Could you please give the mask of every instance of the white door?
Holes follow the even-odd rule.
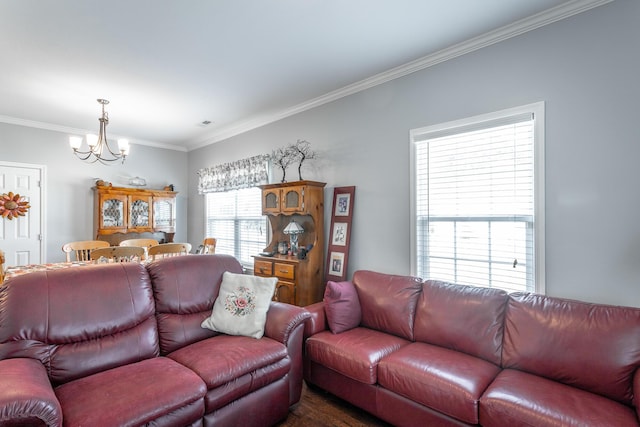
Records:
[[[42,238],[43,216],[43,208],[42,203],[43,193],[44,166],[4,162],[0,162],[0,194],[12,192],[24,197],[29,203],[30,207],[25,216],[19,216],[10,220],[0,217],[0,250],[5,251],[5,267],[10,266],[43,263],[44,255],[44,247]]]

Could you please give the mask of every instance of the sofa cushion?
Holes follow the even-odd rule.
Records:
[[[362,315],[358,295],[353,283],[346,281],[340,282],[328,281],[325,289],[324,298],[324,307],[329,328],[335,334],[357,327],[360,323]]]
[[[277,277],[263,277],[225,272],[218,296],[214,304],[211,315],[201,323],[202,327],[230,335],[238,335],[252,337],[258,339],[264,335],[264,328],[268,309],[274,294],[277,281]]]
[[[378,363],[387,355],[410,343],[405,339],[367,328],[358,327],[339,334],[334,334],[328,331],[318,333],[307,339],[306,344],[306,354],[309,359],[355,380],[369,384],[375,384],[377,380],[377,371]]]
[[[202,321],[211,315],[214,302],[217,297],[222,280],[222,276],[225,271],[237,273],[242,273],[242,265],[232,256],[215,254],[217,255],[190,255],[164,258],[148,264],[147,268],[153,285],[160,342],[160,349],[162,354],[166,354],[191,343],[216,335],[213,331],[201,327]]]
[[[452,350],[424,343],[412,343],[392,353],[379,362],[378,369],[378,383],[384,388],[457,419],[472,424],[477,424],[479,400],[483,392],[500,371],[499,367],[482,359]]]
[[[425,342],[460,351],[483,359],[500,366],[502,348],[504,315],[509,294],[502,290],[480,287],[459,285],[430,280],[424,283],[422,293],[417,304],[416,317],[414,332],[415,340]]]
[[[357,291],[362,312],[362,318],[361,325],[373,329],[393,334],[409,340],[413,340],[413,330],[416,306],[417,301],[422,289],[422,281],[418,278],[380,273],[369,271],[361,270],[355,272],[352,280]]]
[[[117,263],[30,273],[15,277],[1,287],[0,308],[0,358],[19,357],[36,358],[44,364],[53,383],[59,384],[102,371],[157,356],[159,352],[154,300],[150,280],[145,268],[137,263]]]
[[[287,348],[281,343],[266,337],[258,340],[249,337],[239,336],[219,335],[184,347],[166,356],[191,369],[200,376],[207,386],[207,391],[205,410],[208,413],[269,384],[286,377],[289,372],[291,361],[288,355]]]
[[[632,408],[602,396],[554,381],[520,371],[505,369],[499,374],[480,399],[480,424],[484,426],[612,426],[621,427],[638,425],[635,413]]]
[[[171,425],[189,425],[204,417],[204,397],[206,390],[204,382],[190,370],[168,358],[159,357],[127,365],[82,378],[57,387],[55,391],[63,409],[64,424],[71,426],[98,426],[153,425],[170,425],[159,421],[166,417],[172,421]]]
[[[632,403],[632,376],[640,364],[640,308],[600,305],[533,294],[517,293],[510,295],[506,316],[503,355],[503,367],[525,371],[609,397],[628,405]]]

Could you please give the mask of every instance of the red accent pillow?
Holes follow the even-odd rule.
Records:
[[[347,281],[339,282],[328,281],[324,295],[324,306],[328,324],[332,333],[337,334],[358,327],[362,317],[360,304],[357,292],[352,282]]]

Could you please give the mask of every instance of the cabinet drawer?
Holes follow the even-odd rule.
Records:
[[[273,275],[273,263],[268,261],[255,260],[254,267],[254,274],[264,275],[271,276]]]
[[[294,278],[294,274],[295,266],[291,264],[275,263],[274,268],[274,275],[280,278],[290,279],[293,280]]]

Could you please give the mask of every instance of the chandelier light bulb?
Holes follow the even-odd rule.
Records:
[[[123,163],[130,151],[129,141],[125,139],[121,139],[117,141],[118,145],[117,151],[112,149],[108,143],[106,128],[109,123],[109,118],[104,106],[110,103],[105,99],[97,99],[98,103],[101,104],[102,114],[98,119],[100,126],[98,135],[92,134],[87,134],[85,138],[88,147],[88,151],[81,151],[82,142],[82,138],[77,136],[70,136],[69,143],[74,153],[80,159],[91,163],[98,162],[106,164],[119,160]]]

